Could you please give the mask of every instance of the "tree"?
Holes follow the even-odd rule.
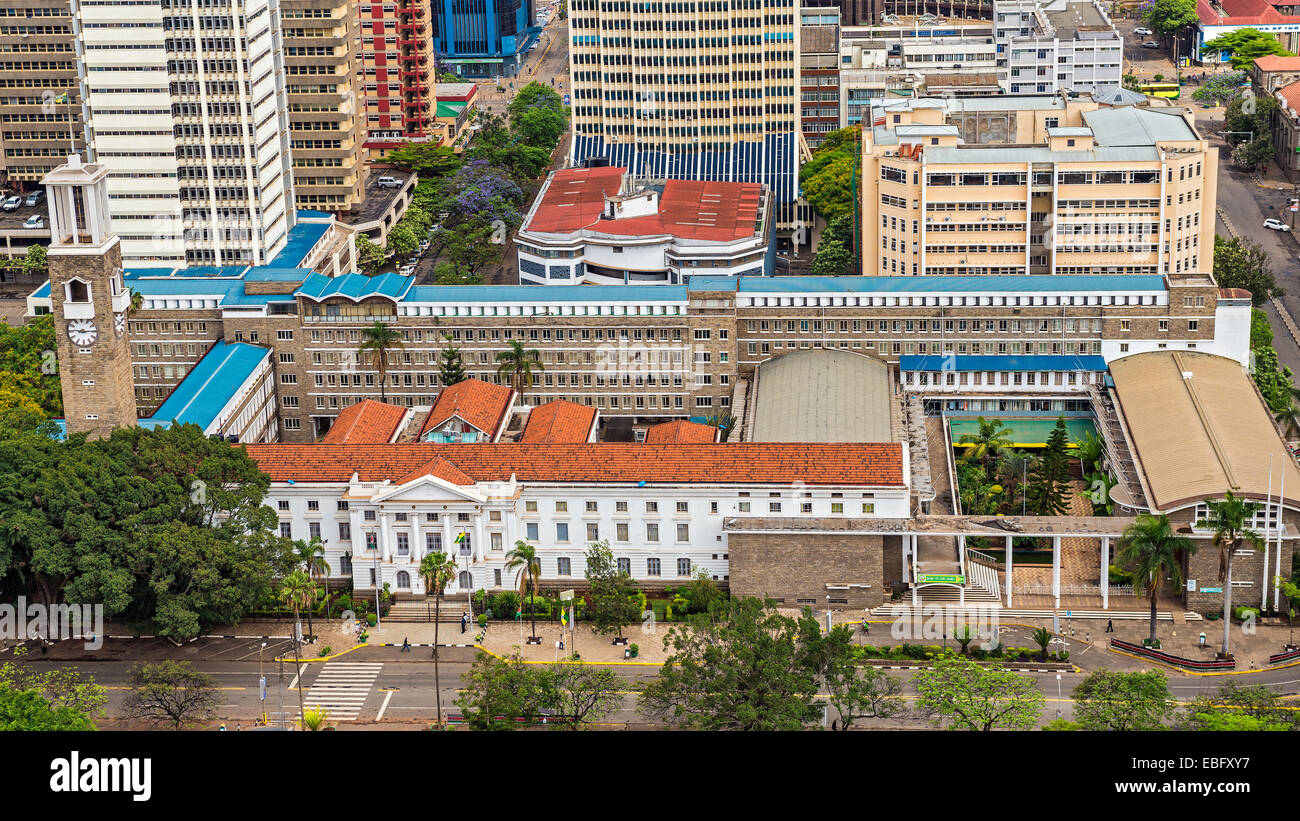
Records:
[[[908,713],[902,695],[901,681],[878,668],[858,665],[853,650],[851,629],[843,625],[835,626],[824,639],[826,646],[823,679],[828,695],[828,702],[837,712],[839,729],[848,730],[856,720],[896,718]]]
[[[1238,146],[1231,152],[1231,159],[1238,167],[1246,169],[1262,169],[1271,161],[1273,154],[1272,137],[1266,134]]]
[[[1100,669],[1088,675],[1073,691],[1075,721],[1085,730],[1106,731],[1146,731],[1163,729],[1174,714],[1174,706],[1164,674],[1157,670],[1129,673]]]
[[[92,676],[83,674],[75,667],[63,666],[47,669],[37,669],[31,666],[25,646],[12,647],[13,660],[7,660],[0,665],[0,689],[20,691],[34,690],[47,699],[55,707],[69,707],[90,717],[102,715],[103,709],[107,702],[107,692],[105,688],[96,684]]]
[[[423,236],[414,225],[404,220],[399,220],[388,232],[386,242],[386,252],[388,256],[393,256],[400,260],[406,259],[418,252],[420,242]]]
[[[1244,542],[1255,548],[1263,548],[1263,537],[1248,525],[1262,506],[1259,502],[1248,501],[1228,491],[1222,500],[1207,500],[1209,511],[1208,517],[1195,523],[1197,527],[1214,530],[1213,542],[1219,546],[1220,554],[1219,580],[1223,588],[1223,639],[1221,653],[1224,658],[1230,656],[1232,581],[1232,563],[1235,552]]]
[[[440,352],[438,365],[440,382],[444,386],[450,386],[465,381],[467,377],[464,368],[460,349],[452,344],[452,338],[450,334],[445,334],[444,339],[448,345]]]
[[[96,729],[89,716],[71,706],[57,706],[36,690],[22,690],[2,688],[0,692],[0,731],[91,731]]]
[[[315,584],[330,574],[330,567],[325,558],[325,548],[319,537],[314,537],[307,541],[301,540],[295,540],[293,544],[295,555]],[[315,607],[315,600],[307,609],[309,626],[308,631],[308,636],[314,636],[314,626],[313,615]]]
[[[935,660],[933,668],[917,670],[913,682],[918,694],[917,710],[950,729],[986,731],[996,729],[1032,729],[1038,720],[1045,700],[1033,679],[998,667],[987,667],[968,659],[950,654],[946,654]]]
[[[518,720],[530,721],[538,716],[547,696],[543,691],[541,678],[531,672],[517,653],[502,659],[479,651],[470,670],[464,679],[464,688],[455,701],[469,727],[480,730],[514,730],[518,725]]]
[[[1047,655],[1048,649],[1054,637],[1053,633],[1045,627],[1037,627],[1031,633],[1031,638],[1040,647],[1040,657],[1045,659]]]
[[[1201,45],[1201,54],[1230,54],[1232,67],[1239,70],[1250,68],[1257,58],[1273,55],[1287,57],[1296,56],[1291,52],[1285,49],[1277,38],[1254,28],[1244,27],[1226,32]]]
[[[842,217],[853,221],[854,203],[859,194],[854,185],[855,175],[859,186],[862,178],[861,166],[860,125],[828,133],[799,174],[800,187],[805,198],[821,216],[831,223]]]
[[[381,401],[386,401],[386,384],[391,352],[404,348],[401,331],[379,321],[361,330],[361,339],[358,349],[358,354],[363,357],[369,354],[376,368],[380,385]]]
[[[816,700],[818,677],[822,669],[814,657],[821,633],[810,611],[798,619],[778,614],[769,602],[754,598],[736,598],[716,606],[711,613],[693,615],[685,625],[674,625],[663,643],[669,655],[655,680],[643,687],[638,708],[647,715],[694,730],[797,730],[820,718],[822,704]]]
[[[296,676],[301,677],[300,642],[300,611],[305,608],[310,610],[314,605],[317,594],[316,583],[303,571],[297,568],[283,580],[281,588],[281,599],[293,610],[295,627],[293,644]],[[305,716],[302,688],[298,689],[298,698],[300,706],[300,716]]]
[[[1063,416],[1058,418],[1053,430],[1049,435],[1043,453],[1035,461],[1035,468],[1028,493],[1029,506],[1040,516],[1064,515],[1069,509],[1068,501],[1069,483],[1069,456],[1067,450],[1067,434]]]
[[[1233,99],[1240,95],[1242,85],[1249,80],[1247,73],[1243,71],[1234,71],[1210,77],[1192,93],[1193,99],[1202,102],[1206,102],[1215,105],[1225,105]]]
[[[174,425],[168,429],[121,428],[104,440],[75,435],[61,443],[39,433],[22,432],[6,436],[0,451],[0,576],[9,574],[39,602],[103,603],[105,616],[147,626],[153,633],[184,641],[215,625],[232,623],[273,595],[278,580],[294,565],[289,541],[278,536],[276,511],[262,503],[270,481],[243,449],[209,439],[197,425]]]
[[[1277,285],[1268,253],[1258,244],[1248,239],[1240,238],[1225,239],[1216,234],[1214,245],[1213,276],[1220,287],[1245,289],[1251,292],[1253,305],[1257,310],[1272,297],[1282,295],[1283,291]]]
[[[1250,348],[1253,350],[1258,348],[1271,347],[1273,343],[1273,333],[1269,319],[1266,313],[1258,308],[1252,308],[1250,338]]]
[[[1224,132],[1233,132],[1224,136],[1231,145],[1254,139],[1271,132],[1271,123],[1278,110],[1278,103],[1271,96],[1247,97],[1243,95],[1229,102],[1225,110]]]
[[[358,232],[355,236],[355,243],[358,263],[358,267],[364,272],[372,274],[376,272],[385,265],[388,257],[384,249],[375,243],[366,235]]]
[[[987,420],[980,415],[977,419],[977,434],[963,434],[958,442],[970,445],[961,457],[963,461],[977,461],[983,465],[987,476],[989,472],[989,465],[1002,449],[1010,447],[1012,443],[1008,437],[1012,431],[999,420]]]
[[[422,181],[452,175],[461,167],[462,160],[451,147],[428,142],[407,142],[387,152],[385,161],[403,170],[414,172]]]
[[[480,275],[473,274],[454,263],[447,261],[437,263],[434,270],[434,285],[475,285],[482,284],[482,279]]]
[[[546,370],[541,363],[540,353],[535,349],[526,349],[519,340],[509,340],[510,349],[496,353],[497,373],[508,380],[522,399],[525,389],[534,382],[534,373]]]
[[[1133,572],[1135,585],[1145,588],[1150,602],[1149,644],[1157,647],[1157,602],[1159,590],[1167,577],[1177,588],[1182,583],[1182,557],[1195,552],[1196,547],[1188,537],[1177,535],[1166,514],[1153,515],[1143,514],[1126,528],[1118,546],[1116,561]]]
[[[1027,509],[1027,500],[1024,496],[1027,490],[1028,477],[1036,460],[1027,452],[1005,448],[999,453],[994,472],[996,480],[1003,486],[1008,503],[1008,509],[1003,512],[1014,513]],[[1015,504],[1017,490],[1022,498],[1022,503],[1018,508]]]
[[[212,719],[222,702],[213,676],[194,669],[188,661],[165,660],[157,663],[142,663],[133,665],[128,672],[128,691],[124,705],[124,712],[132,718],[169,726],[175,731]]]
[[[541,573],[540,560],[534,546],[523,540],[518,540],[514,548],[506,554],[505,571],[516,571],[516,585],[522,599],[530,602],[530,612],[532,619],[531,637],[536,639],[536,609],[529,596],[536,598],[538,591],[538,581]]]
[[[853,252],[847,247],[837,240],[828,240],[823,236],[819,243],[812,262],[812,273],[820,275],[837,276],[851,274],[855,259]]]
[[[624,686],[611,669],[579,663],[556,664],[544,673],[544,686],[542,690],[547,694],[546,703],[565,723],[569,729],[578,729],[599,721],[622,707],[623,697],[619,690]]]
[[[500,220],[495,226],[482,217],[475,217],[464,221],[449,229],[440,229],[438,233],[443,242],[439,253],[445,252],[451,265],[459,275],[481,281],[479,272],[488,264],[500,261],[510,226]]]
[[[1199,21],[1196,8],[1196,0],[1154,0],[1143,14],[1143,19],[1158,36],[1174,35],[1186,28],[1197,25]]]
[[[48,417],[61,417],[63,413],[61,386],[58,373],[57,350],[53,314],[34,317],[24,325],[15,326],[0,322],[0,384],[5,391],[17,393],[38,405]]]
[[[719,433],[719,441],[726,442],[729,436],[738,420],[735,416],[724,413],[707,416],[704,423],[718,429]]]
[[[438,631],[440,620],[440,601],[447,585],[455,578],[456,572],[455,560],[442,551],[436,551],[425,555],[422,559],[419,571],[424,581],[426,592],[432,591],[435,598],[435,637],[432,655],[434,661],[436,706],[438,726],[442,726],[439,656],[439,640]]]
[[[1213,695],[1200,693],[1185,707],[1182,722],[1187,729],[1209,731],[1268,731],[1293,730],[1300,726],[1300,719],[1281,696],[1262,685],[1242,685],[1230,680]]]
[[[304,729],[308,731],[319,731],[323,729],[330,713],[323,707],[317,707],[309,708],[303,713],[301,723]]]
[[[1300,409],[1292,397],[1287,397],[1285,407],[1274,415],[1275,421],[1282,427],[1284,436],[1290,440],[1300,437]]]
[[[604,635],[614,631],[621,640],[624,626],[634,622],[641,614],[640,604],[635,598],[637,589],[629,573],[620,569],[606,540],[591,543],[586,556],[586,570],[585,575],[590,587],[590,598],[587,610],[594,632]]]

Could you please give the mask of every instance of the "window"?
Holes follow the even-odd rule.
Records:
[[[308,500],[307,505],[307,511],[319,511],[319,500]]]
[[[367,521],[376,521],[376,511],[372,509],[370,510],[365,510],[363,514],[363,518]]]
[[[340,541],[351,541],[350,523],[346,522],[338,522],[338,537]]]
[[[831,502],[831,512],[834,514],[842,514],[844,511],[844,507],[842,502]]]
[[[281,537],[287,539],[292,537],[291,530],[291,523],[287,522],[282,522],[279,524]]]
[[[628,501],[616,501],[616,513],[628,513]]]
[[[321,537],[321,528],[319,522],[308,522],[309,534],[309,539],[319,540]]]
[[[689,512],[688,502],[682,501],[677,501],[676,504],[676,512],[681,513],[685,513]]]
[[[645,504],[645,513],[657,513],[658,509],[657,502],[651,501],[647,501]]]
[[[659,539],[659,526],[655,523],[648,523],[646,526],[646,542],[658,543]]]
[[[862,502],[862,513],[867,514],[874,514],[874,502]]]
[[[426,552],[430,553],[442,551],[442,533],[425,533],[426,547]]]
[[[586,523],[586,537],[588,542],[594,542],[599,540],[599,527],[597,523]]]
[[[502,573],[501,569],[496,569],[493,571],[494,585],[496,587],[502,587]]]
[[[780,513],[782,508],[781,502],[769,502],[769,512],[774,513]]]
[[[495,551],[503,550],[503,534],[499,532],[494,532],[490,534],[490,548]]]
[[[629,540],[629,528],[627,523],[621,522],[616,524],[616,541],[625,542]]]
[[[689,542],[689,525],[682,523],[677,525],[676,532],[678,542]]]
[[[586,501],[584,508],[586,513],[594,513],[598,512],[597,501]]]
[[[568,542],[569,538],[569,528],[568,523],[561,522],[556,524],[556,542]]]
[[[538,509],[536,500],[525,501],[525,512],[537,512]]]
[[[687,576],[691,575],[691,560],[688,558],[679,558],[677,561],[677,576]]]
[[[555,512],[568,512],[567,501],[555,501]]]
[[[569,558],[565,557],[559,557],[557,560],[557,574],[561,576],[567,576],[571,575],[571,562]]]
[[[289,510],[289,504],[288,500],[277,500],[277,510],[284,512]]]
[[[408,556],[410,552],[409,547],[409,535],[406,533],[396,533],[397,555],[402,556]]]
[[[806,502],[801,503],[801,513],[807,514],[811,514],[813,511],[813,507],[812,503]]]
[[[631,565],[630,558],[618,558],[616,560],[618,572],[625,573],[630,575],[631,571]]]
[[[396,585],[398,589],[410,589],[410,576],[408,572],[404,571],[399,571],[396,575]]]
[[[539,537],[539,530],[538,523],[534,522],[530,522],[526,524],[526,539],[529,541],[537,541]]]
[[[660,565],[660,559],[656,558],[647,558],[647,576],[661,576]]]

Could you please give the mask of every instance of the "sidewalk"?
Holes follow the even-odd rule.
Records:
[[[563,631],[564,649],[557,651],[556,642],[561,639],[561,627],[557,621],[537,621],[537,635],[543,639],[540,645],[524,644],[531,631],[531,622],[490,621],[482,649],[500,656],[510,655],[518,649],[524,660],[554,662],[558,656],[562,661],[572,653],[575,646],[583,661],[608,663],[624,662],[624,646],[612,644],[613,635],[597,635],[588,624],[577,624],[571,637],[568,630]],[[405,639],[413,645],[431,645],[434,640],[434,625],[430,623],[400,623],[392,622],[379,629],[371,628],[369,642],[373,644],[389,644],[400,646]],[[638,646],[638,657],[629,661],[642,664],[661,665],[666,657],[662,643],[672,625],[657,624],[653,633],[644,633],[641,624],[626,627],[623,635]],[[439,643],[445,646],[474,645],[479,629],[475,624],[462,634],[459,624],[440,624],[438,631]]]

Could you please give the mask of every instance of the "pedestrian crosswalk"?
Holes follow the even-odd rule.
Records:
[[[356,720],[382,668],[383,663],[364,663],[330,662],[325,664],[312,683],[302,702],[306,708],[321,708],[327,711],[329,721],[349,721]]]

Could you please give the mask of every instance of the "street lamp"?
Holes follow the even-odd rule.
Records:
[[[1058,673],[1056,676],[1056,681],[1058,685],[1058,701],[1056,711],[1056,716],[1058,720],[1061,718],[1061,710],[1060,703],[1062,698],[1061,687],[1062,675]]]

